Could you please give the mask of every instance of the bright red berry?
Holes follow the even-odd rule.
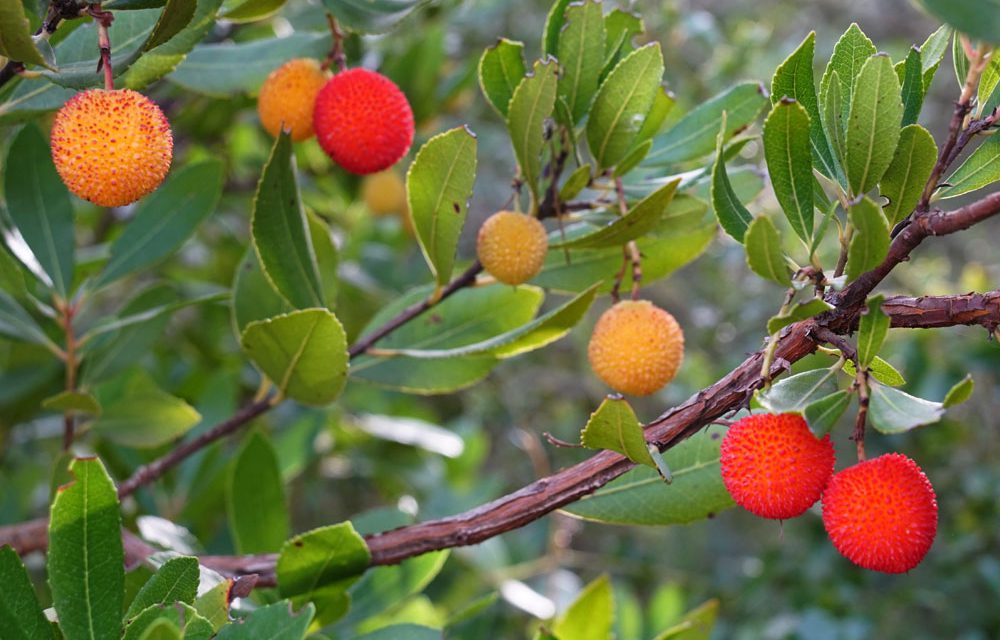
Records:
[[[850,561],[864,568],[889,573],[907,572],[919,564],[932,546],[937,530],[937,501],[931,484],[916,462],[901,454],[893,453],[860,463],[834,475],[823,495],[823,519],[826,530],[835,548]]]
[[[757,414],[743,418],[730,427],[721,446],[721,473],[726,488],[737,503],[752,513],[764,518],[785,519],[799,516],[818,501],[833,472],[835,461],[834,449],[829,437],[817,438],[810,430],[805,420],[799,414]]]
[[[319,143],[332,160],[348,171],[357,174],[370,174],[389,168],[406,154],[412,144],[414,133],[414,117],[410,106],[404,94],[393,82],[381,74],[362,68],[356,68],[338,73],[323,86],[316,98],[313,115],[313,124]]]

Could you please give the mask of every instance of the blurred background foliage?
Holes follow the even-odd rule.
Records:
[[[817,509],[782,526],[733,508],[706,522],[669,528],[618,527],[587,523],[558,514],[473,548],[458,549],[426,592],[386,616],[398,621],[440,621],[475,597],[498,591],[504,596],[453,630],[454,638],[523,638],[544,617],[567,605],[583,585],[604,572],[611,576],[618,604],[615,624],[619,639],[651,637],[688,609],[712,597],[720,600],[719,638],[995,638],[1000,636],[1000,438],[995,408],[1000,400],[1000,351],[980,329],[957,329],[932,332],[893,332],[887,358],[907,376],[909,393],[937,400],[968,371],[977,381],[974,397],[941,423],[903,436],[870,438],[869,455],[896,449],[916,459],[935,485],[941,510],[938,540],[925,562],[907,576],[889,576],[862,571],[839,556],[827,541]],[[429,398],[400,395],[353,380],[334,410],[318,411],[287,403],[258,422],[274,436],[296,532],[364,514],[358,529],[376,530],[468,509],[585,457],[585,452],[552,448],[541,433],[572,441],[607,390],[589,372],[585,352],[590,327],[606,300],[569,337],[541,352],[501,363],[483,383],[455,395]],[[774,68],[814,28],[817,32],[817,65],[826,60],[838,36],[853,20],[896,61],[938,25],[905,0],[757,0],[643,0],[630,3],[647,20],[647,37],[663,43],[669,87],[680,101],[673,118],[739,79],[769,80]],[[480,139],[479,176],[460,256],[470,258],[477,223],[509,201],[514,162],[503,124],[481,97],[474,76],[479,54],[500,35],[525,41],[529,56],[537,56],[548,0],[446,0],[420,12],[390,36],[348,39],[349,63],[378,67],[399,82],[415,107],[419,144],[443,129],[467,123]],[[256,119],[254,96],[208,98],[163,80],[148,90],[173,123],[178,159],[224,158],[229,179],[219,210],[157,275],[189,294],[228,287],[245,250],[253,189],[272,143]],[[643,293],[676,315],[687,333],[687,357],[677,381],[634,406],[645,421],[715,380],[760,346],[766,320],[780,306],[782,291],[748,272],[742,248],[720,233],[704,257]],[[305,205],[332,223],[340,253],[337,313],[353,339],[375,309],[428,278],[415,242],[398,216],[371,216],[359,196],[359,180],[333,169],[314,140],[297,148]],[[126,377],[143,368],[162,387],[192,403],[204,417],[196,433],[227,417],[255,388],[258,376],[235,344],[228,307],[220,303],[182,311],[145,337],[122,368]],[[39,400],[60,390],[60,368],[39,366],[38,348],[0,341],[0,525],[44,514],[59,468],[60,417],[35,413]],[[218,444],[187,461],[169,481],[135,496],[142,509],[191,530],[206,553],[233,553],[224,513],[224,488],[228,462],[239,442]],[[999,219],[970,232],[926,243],[882,290],[917,295],[989,290],[1000,285]],[[207,41],[244,40],[326,28],[319,4],[295,0],[272,20],[248,25],[219,24]],[[121,229],[122,220],[78,202],[78,245],[93,247],[92,260]],[[958,89],[947,59],[933,85],[921,122],[940,138]],[[117,477],[162,451],[134,451],[106,444],[98,452]],[[835,435],[843,467],[852,459],[847,416]],[[777,204],[764,192],[753,206],[777,212]],[[756,144],[742,152],[748,163],[762,163]],[[124,284],[136,290],[155,285],[152,279]],[[117,312],[109,295],[100,313]],[[41,558],[28,558],[29,566],[41,573]]]

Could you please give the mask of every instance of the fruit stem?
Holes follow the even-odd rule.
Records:
[[[332,49],[320,67],[325,70],[330,68],[335,65],[338,73],[347,69],[346,56],[344,51],[343,42],[345,36],[333,14],[327,13],[327,19],[333,42]]]
[[[110,91],[114,89],[114,82],[111,58],[111,48],[109,34],[109,29],[114,19],[112,12],[102,10],[100,3],[96,3],[89,6],[87,11],[98,24],[98,41],[100,52],[100,57],[97,68],[97,72],[104,71],[104,89]]]
[[[865,444],[865,436],[867,415],[869,406],[869,399],[870,395],[868,378],[869,374],[867,368],[857,366],[857,371],[855,380],[855,384],[857,388],[859,403],[854,432],[851,438],[856,443],[858,461],[863,463],[866,459]]]

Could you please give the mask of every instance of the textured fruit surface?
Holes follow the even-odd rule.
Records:
[[[937,501],[931,484],[916,462],[901,454],[893,453],[860,463],[834,475],[823,496],[823,519],[826,530],[835,548],[850,561],[866,569],[890,573],[906,572],[918,565],[932,546],[937,530]]]
[[[366,206],[371,213],[378,216],[393,214],[399,214],[405,217],[407,210],[406,188],[402,179],[395,171],[388,170],[365,176],[361,185],[361,194]]]
[[[132,90],[107,90],[95,89],[76,94],[57,112],[51,134],[52,155],[56,169],[69,190],[79,197],[105,207],[123,206],[133,202],[156,189],[163,181],[170,167],[173,144],[169,123],[160,108],[146,97]]]
[[[513,285],[521,284],[538,274],[542,267],[548,248],[548,243],[546,231],[542,223],[532,216],[510,211],[500,211],[489,217],[480,228],[477,239],[477,255],[485,270],[500,282]]]
[[[611,388],[620,393],[638,396],[648,395],[660,389],[674,378],[683,358],[684,342],[683,333],[679,325],[671,314],[647,301],[629,301],[616,303],[598,319],[589,343],[588,355],[592,370]]]
[[[313,124],[313,112],[316,96],[328,79],[316,60],[301,58],[292,60],[272,71],[261,87],[258,99],[258,114],[263,126],[272,136],[277,137],[283,127],[289,130],[293,141],[306,140],[314,135]]]
[[[350,172],[363,175],[385,170],[401,159],[409,149],[414,135],[414,120],[412,111],[404,94],[393,82],[381,74],[363,68],[356,68],[336,74],[322,88],[317,96],[314,109],[313,122],[319,143],[332,160]]]
[[[829,437],[816,438],[800,414],[756,414],[741,419],[730,427],[721,446],[721,473],[725,486],[737,504],[760,517],[776,519],[787,519],[801,515],[819,500],[834,471],[835,459],[834,447]]]

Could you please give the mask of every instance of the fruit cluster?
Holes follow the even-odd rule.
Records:
[[[828,435],[817,439],[801,415],[789,414],[757,414],[741,419],[730,427],[721,447],[721,472],[726,488],[738,504],[760,517],[784,520],[801,515],[821,499],[824,526],[835,548],[850,561],[866,569],[890,573],[908,572],[919,564],[932,546],[937,528],[937,501],[930,482],[915,462],[902,454],[892,453],[862,462],[836,473],[834,449]]]

